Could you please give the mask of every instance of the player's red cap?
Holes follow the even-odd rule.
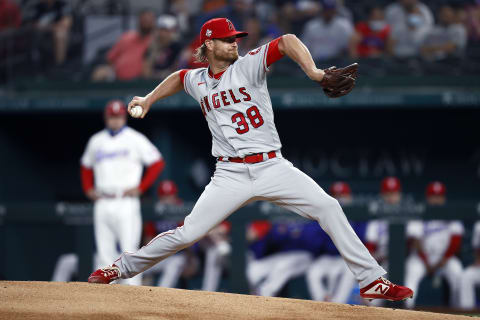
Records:
[[[120,100],[112,100],[107,103],[107,104],[105,108],[105,115],[107,116],[111,116],[126,115],[127,111],[125,104]]]
[[[335,182],[330,186],[330,194],[333,196],[346,196],[351,195],[351,189],[349,185],[345,182],[339,181]]]
[[[434,196],[432,195],[440,196],[444,196],[446,193],[446,189],[445,185],[441,182],[437,181],[435,181],[428,184],[426,190],[426,196]]]
[[[391,192],[397,192],[401,191],[401,187],[400,180],[396,177],[387,177],[383,179],[381,183],[381,191],[382,193]]]
[[[272,226],[271,222],[266,220],[257,220],[259,221],[254,221],[250,224],[249,228],[254,232],[259,239],[260,239],[266,236],[266,235],[270,230]]]
[[[168,196],[177,195],[178,191],[177,185],[173,181],[169,180],[163,180],[165,181],[161,181],[158,187],[157,192],[158,196]]]
[[[234,26],[232,22],[228,19],[224,18],[214,18],[204,23],[201,29],[200,34],[201,45],[208,39],[216,39],[227,38],[233,36],[239,37],[243,37],[248,35],[248,33],[243,31],[237,31]]]

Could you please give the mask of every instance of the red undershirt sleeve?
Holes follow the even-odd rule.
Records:
[[[461,236],[459,235],[452,235],[450,240],[450,244],[448,248],[445,253],[445,258],[448,258],[456,254],[458,251],[461,245]]]
[[[268,67],[275,62],[282,58],[284,55],[280,53],[279,49],[278,48],[278,44],[281,38],[282,37],[278,37],[270,42],[268,48],[266,60],[267,66]]]
[[[146,170],[146,172],[142,179],[142,180],[139,186],[141,193],[144,193],[154,182],[163,169],[165,165],[165,164],[164,160],[159,160],[150,165]]]
[[[186,73],[191,69],[184,69],[180,70],[180,77],[182,84],[184,87],[185,89],[185,85],[184,80],[185,82],[185,77]]]
[[[81,168],[81,176],[82,188],[85,193],[94,187],[94,177],[93,170],[92,168],[88,168],[82,165]]]
[[[418,252],[418,254],[421,259],[425,264],[426,266],[428,263],[428,261],[426,255],[423,250],[420,249]]]
[[[365,245],[367,249],[370,253],[370,254],[374,254],[377,248],[377,245],[375,243],[371,242],[366,242]]]

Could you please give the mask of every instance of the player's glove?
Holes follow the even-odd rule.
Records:
[[[330,67],[330,68],[324,70],[325,74],[320,84],[323,88],[324,93],[331,98],[335,98],[343,96],[349,93],[354,88],[357,75],[358,67],[358,63],[355,63],[343,68]]]

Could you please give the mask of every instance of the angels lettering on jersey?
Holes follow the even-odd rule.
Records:
[[[282,146],[275,126],[272,106],[267,86],[266,75],[270,65],[282,57],[278,49],[278,38],[271,42],[252,51],[229,66],[224,72],[214,75],[209,68],[202,68],[191,70],[181,70],[181,78],[186,92],[197,101],[206,119],[212,135],[212,155],[216,157],[222,156],[231,157],[243,157],[249,154],[279,150]]]

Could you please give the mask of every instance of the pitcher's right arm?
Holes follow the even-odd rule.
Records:
[[[181,78],[182,69],[173,73],[166,78],[151,92],[144,97],[135,96],[132,100],[128,105],[128,113],[135,106],[140,106],[143,108],[143,112],[140,118],[144,118],[150,109],[151,106],[157,101],[177,93],[183,89],[183,84]]]

